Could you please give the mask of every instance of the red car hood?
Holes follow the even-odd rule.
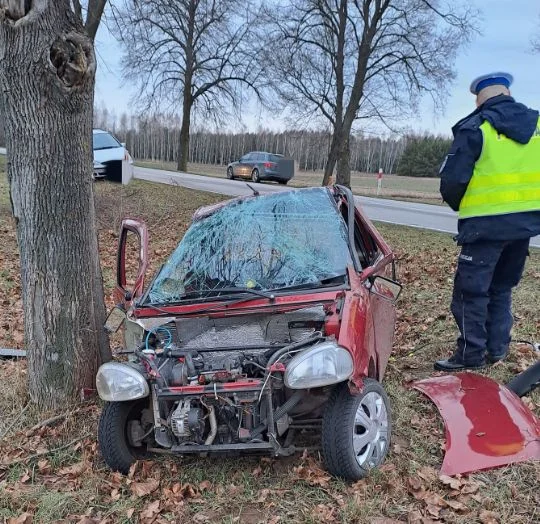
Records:
[[[455,375],[434,377],[414,382],[412,387],[427,395],[437,406],[444,421],[446,432],[446,452],[441,469],[441,474],[454,475],[530,460],[540,460],[540,421],[514,393],[489,378],[471,373],[459,373]]]

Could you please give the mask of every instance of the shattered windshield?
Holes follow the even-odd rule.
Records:
[[[160,304],[175,302],[188,297],[209,295],[221,289],[231,292],[231,288],[266,291],[290,287],[316,286],[346,274],[346,268],[351,262],[347,239],[347,229],[329,191],[323,188],[313,188],[305,190],[282,192],[235,202],[192,224],[179,245],[156,277],[147,294],[146,303]]]

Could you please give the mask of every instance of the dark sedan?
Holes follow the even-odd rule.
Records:
[[[240,178],[249,178],[254,182],[260,182],[264,180],[268,180],[275,181],[284,185],[294,177],[294,161],[281,155],[264,152],[250,152],[242,157],[236,162],[229,164],[227,168],[227,178],[231,179]]]

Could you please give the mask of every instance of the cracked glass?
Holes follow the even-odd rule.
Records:
[[[282,192],[235,201],[192,223],[181,242],[158,273],[147,294],[146,303],[161,304],[176,302],[189,298],[221,295],[220,290],[230,293],[235,290],[268,291],[296,287],[317,287],[325,282],[345,281],[346,270],[351,261],[347,238],[347,228],[330,191],[325,188],[312,188],[303,190]]]

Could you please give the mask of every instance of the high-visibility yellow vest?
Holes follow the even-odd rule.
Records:
[[[506,214],[520,212],[540,210],[540,118],[537,128],[529,143],[525,144],[518,143],[499,133],[489,122],[485,121],[480,127],[483,134],[483,147],[482,152],[475,165],[473,174],[459,208],[459,218],[464,218]]]

